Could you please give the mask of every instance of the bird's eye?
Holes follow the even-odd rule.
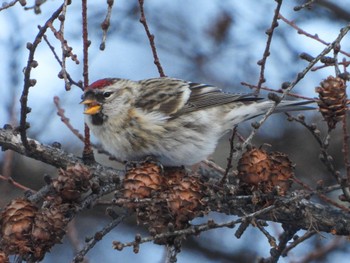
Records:
[[[103,95],[106,99],[107,98],[111,96],[112,94],[112,92],[104,92]]]

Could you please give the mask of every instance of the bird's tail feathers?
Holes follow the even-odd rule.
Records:
[[[259,116],[264,114],[273,106],[275,102],[271,100],[265,100],[267,101],[249,103],[239,107],[234,108],[226,117],[227,123],[235,125],[239,123]],[[313,101],[309,101],[303,100],[305,101],[281,101],[277,106],[273,113],[278,113],[290,111],[298,111],[311,110],[316,108],[311,106],[307,104],[313,103]]]
[[[316,102],[307,100],[299,101],[292,101],[284,100],[286,101],[281,101],[277,106],[274,112],[275,113],[285,112],[292,111],[299,111],[310,110],[314,110],[317,108],[309,104],[315,103]]]

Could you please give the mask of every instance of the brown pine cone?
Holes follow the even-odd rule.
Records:
[[[125,198],[138,198],[136,199],[146,198],[150,197],[152,192],[161,188],[163,180],[162,173],[162,168],[158,164],[150,162],[145,162],[131,168],[127,171],[123,182],[124,186],[123,194]]]
[[[45,208],[40,211],[35,218],[32,231],[33,253],[33,259],[41,261],[44,257],[45,253],[49,251],[52,246],[58,243],[60,243],[65,233],[65,229],[67,225],[68,221],[67,217],[65,215],[68,210],[68,205],[60,205],[58,206],[53,206],[49,208]]]
[[[278,152],[272,152],[270,156],[270,158],[272,162],[271,172],[271,176],[270,180],[272,184],[272,185],[277,191],[279,196],[285,196],[292,184],[292,180],[291,180],[294,175],[294,166],[286,154]]]
[[[199,209],[202,205],[202,201],[203,185],[200,181],[200,177],[193,175],[187,175],[183,169],[166,174],[166,182],[168,190],[161,195],[161,198],[167,200],[169,209],[171,213],[175,220],[175,227],[179,229],[188,224],[188,222],[197,216]]]
[[[327,123],[330,130],[335,128],[337,122],[341,121],[344,116],[345,116],[347,108],[346,92],[346,88],[345,81],[339,77],[330,76],[321,82],[319,87],[316,88],[316,92],[319,93],[319,102],[318,100],[319,110]]]
[[[258,190],[264,193],[271,193],[275,190],[277,190],[277,194],[282,196],[286,194],[292,183],[291,179],[293,176],[293,166],[287,155],[277,152],[268,153],[262,149],[252,148],[251,150],[247,150],[242,156],[238,163],[237,170],[238,168],[238,176],[240,180],[240,188],[244,194],[250,194]]]
[[[1,214],[1,231],[2,241],[1,245],[6,252],[10,254],[18,254],[26,258],[28,254],[30,254],[33,249],[30,237],[31,232],[34,220],[38,210],[38,208],[29,201],[22,198],[17,198],[19,199],[12,200],[11,203],[6,206]]]
[[[200,181],[200,177],[192,175],[188,175],[184,169],[180,168],[169,168],[164,171],[163,182],[162,187],[152,192],[152,200],[146,205],[137,207],[136,212],[138,222],[148,226],[150,233],[153,235],[161,233],[167,230],[171,225],[173,229],[181,229],[188,226],[190,220],[200,215],[200,209],[203,204],[202,199],[203,185]],[[170,240],[157,240],[156,243],[161,244],[165,243]]]
[[[80,198],[82,194],[90,190],[91,188],[91,182],[90,184],[91,175],[90,171],[84,166],[79,164],[75,164],[77,165],[68,167],[64,170],[59,168],[59,174],[57,178],[53,180],[53,186],[61,198],[65,201],[74,201]]]
[[[237,165],[238,172],[238,176],[241,181],[253,185],[257,185],[261,182],[268,181],[271,173],[271,161],[267,152],[261,149],[253,148],[251,150],[247,150],[242,156],[238,162],[238,167]]]

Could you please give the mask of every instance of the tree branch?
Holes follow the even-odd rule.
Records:
[[[203,198],[208,201],[208,210],[232,215],[236,215],[247,218],[242,211],[248,214],[250,218],[260,219],[282,223],[298,228],[308,230],[312,229],[317,231],[331,233],[337,235],[350,235],[350,215],[344,211],[336,209],[328,205],[323,205],[307,200],[311,196],[317,192],[299,191],[292,192],[288,197],[273,197],[274,205],[260,209],[253,202],[254,196],[241,196],[233,195],[230,191],[234,185],[228,186],[216,191],[209,191],[214,187],[218,188],[215,184],[220,183],[212,180],[210,184],[212,184],[204,194],[203,192]],[[57,148],[39,143],[41,142],[30,139],[30,143],[36,148],[35,152],[41,154],[31,154],[26,151],[20,138],[20,135],[11,129],[0,129],[0,145],[3,150],[12,150],[18,153],[54,166],[60,168],[66,168],[67,166],[79,163],[83,164],[82,159]],[[122,187],[120,178],[124,175],[123,171],[118,170],[96,163],[87,166],[94,176],[94,179],[98,178],[103,186],[98,194],[93,193],[84,199],[79,210],[84,209],[96,201],[96,199],[105,194]],[[37,194],[46,193],[50,190],[48,186],[44,186]],[[208,230],[213,227],[205,228],[202,230]]]

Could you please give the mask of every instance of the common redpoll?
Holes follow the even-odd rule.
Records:
[[[165,166],[177,166],[194,164],[207,158],[215,149],[219,139],[235,125],[265,113],[275,102],[271,100],[262,101],[251,94],[235,94],[223,93],[219,88],[210,85],[194,83],[172,78],[155,78],[138,81],[116,78],[105,78],[92,83],[84,92],[82,104],[85,104],[86,123],[105,149],[119,159],[130,161],[139,160],[147,156],[153,156]],[[278,104],[275,112],[280,112],[294,110],[306,110],[308,101],[283,101]]]

